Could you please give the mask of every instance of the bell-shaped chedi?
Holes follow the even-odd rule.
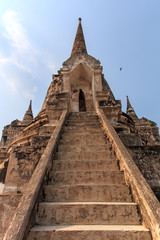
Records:
[[[104,78],[100,61],[88,54],[87,51],[81,23],[81,19],[79,19],[79,23],[72,50],[71,55],[63,64],[58,73],[53,75],[51,83],[49,87],[41,110],[33,120],[32,105],[31,101],[22,121],[17,120],[13,122],[5,128],[2,138],[3,153],[0,148],[0,160],[3,165],[3,176],[0,175],[0,181],[4,183],[4,192],[21,193],[25,193],[29,181],[34,179],[34,183],[37,184],[37,179],[32,174],[36,172],[38,179],[42,178],[38,171],[34,171],[40,162],[41,170],[46,171],[47,175],[44,180],[45,184],[49,182],[55,170],[49,173],[50,163],[54,159],[56,161],[55,157],[60,156],[59,161],[66,154],[67,158],[80,160],[81,155],[86,151],[86,158],[91,153],[90,159],[99,156],[94,152],[98,144],[98,154],[100,154],[100,159],[106,156],[115,156],[115,148],[110,146],[113,144],[113,139],[108,142],[109,137],[99,135],[102,126],[96,115],[96,110],[101,109],[119,135],[124,144],[129,148],[138,147],[144,157],[144,146],[149,146],[160,143],[158,129],[156,125],[148,120],[138,118],[127,97],[127,114],[122,112],[121,104],[121,100],[116,100],[108,83]],[[85,131],[83,133],[84,139],[72,140],[76,139],[83,126]],[[61,135],[64,131],[67,141],[65,146]],[[146,162],[155,161],[155,155]],[[55,177],[53,181],[62,181],[59,177]],[[44,161],[49,163],[44,169],[43,165]],[[68,118],[63,127],[64,116]],[[116,165],[116,172],[118,169],[119,161]],[[75,120],[79,124],[75,128]],[[98,139],[105,140],[101,144]],[[110,143],[106,149],[105,143]],[[142,166],[142,172],[147,163]],[[109,150],[114,152],[108,155]],[[86,123],[80,124],[85,119]],[[70,154],[76,154],[77,158]],[[73,116],[72,122],[69,117]],[[43,190],[43,197],[46,195]],[[66,170],[66,166],[61,168]],[[89,128],[91,130],[86,134]],[[68,177],[68,169],[67,171],[67,179]],[[69,168],[72,165],[68,164]],[[154,184],[156,179],[153,179]],[[11,213],[9,211],[6,215]]]

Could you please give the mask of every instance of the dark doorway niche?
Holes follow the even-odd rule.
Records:
[[[5,144],[7,140],[7,136],[3,136],[3,140]]]
[[[84,92],[80,89],[79,94],[79,110],[80,112],[85,111],[86,111],[86,105]]]

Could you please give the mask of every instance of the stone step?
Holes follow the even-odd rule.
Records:
[[[100,124],[99,118],[87,119],[89,118],[83,119],[74,119],[70,118],[69,120],[69,117],[66,121],[66,123],[76,123],[74,124],[79,123],[77,124],[84,123],[90,124],[95,123],[99,123]]]
[[[105,134],[100,130],[96,129],[77,129],[79,130],[73,129],[74,130],[69,129],[65,128],[67,129],[64,128],[63,130],[63,134],[67,134],[68,135],[73,136],[77,135],[75,136],[91,135],[101,134],[101,135]]]
[[[70,116],[79,115],[92,115],[93,117],[93,115],[97,116],[96,111],[85,111],[81,112],[72,112],[71,111]]]
[[[79,116],[75,117],[77,116],[71,116],[73,117],[68,117],[66,121],[80,121],[78,122],[83,121],[90,122],[88,121],[92,122],[90,121],[96,121],[94,122],[99,121],[99,117],[97,116],[82,116],[84,117]]]
[[[91,125],[93,126],[64,126],[63,130],[65,131],[68,130],[75,131],[73,130],[85,131],[86,130],[91,131],[95,130],[95,132],[99,132],[102,133],[102,131],[103,131],[101,126],[95,126]]]
[[[66,185],[71,184],[69,185],[84,184],[117,184],[117,185],[121,184],[125,184],[124,175],[124,173],[119,171],[97,171],[91,172],[93,171],[79,172],[68,172],[58,171],[56,172],[50,171],[49,176],[49,180],[48,184],[61,185]]]
[[[105,137],[105,135],[103,131],[95,130],[97,131],[84,131],[80,130],[82,131],[70,130],[64,129],[66,130],[63,130],[62,138],[64,137],[75,138],[73,137],[83,138],[87,138],[85,137],[90,136],[92,138],[97,138],[95,137],[99,136]]]
[[[107,143],[107,138],[103,133],[101,134],[97,133],[99,134],[91,134],[83,133],[85,134],[77,135],[73,135],[63,134],[61,140],[62,141],[78,141],[93,142],[94,140],[97,141],[101,141],[105,140]]]
[[[133,203],[103,202],[61,202],[63,203],[55,202],[41,202],[39,204],[38,211],[36,215],[36,223],[40,225],[57,225],[61,224],[65,225],[70,224],[117,224],[121,225],[122,224],[132,225],[140,224],[140,218],[138,215],[138,209],[137,204]]]
[[[97,201],[118,202],[132,202],[131,196],[128,185],[71,185],[57,186],[49,185],[45,185],[44,188],[44,197],[45,195],[44,201],[51,202],[60,202],[77,201],[81,202],[82,201]]]
[[[101,124],[97,123],[95,124],[65,124],[64,126],[68,128],[83,129],[102,129],[102,128]]]
[[[27,239],[28,240],[43,240],[47,239],[62,240],[113,240],[151,240],[151,238],[149,230],[142,226],[138,225],[70,225],[48,226],[40,226],[36,225],[36,226],[32,228]]]
[[[89,138],[82,138],[84,137],[80,138],[81,137],[77,138],[68,138],[68,139],[63,137],[59,142],[61,144],[74,146],[72,145],[87,145],[85,146],[90,145],[102,145],[107,144],[105,139],[104,137],[100,138],[96,139],[98,138],[93,138],[87,137]]]
[[[80,113],[74,113],[76,114],[73,113],[69,115],[68,118],[68,119],[72,118],[71,119],[77,118],[75,119],[80,118],[98,118],[98,116],[95,112],[94,114],[92,113],[86,113],[88,114],[84,113],[86,114]]]
[[[80,121],[78,122],[76,121],[67,121],[65,124],[65,126],[69,126],[82,127],[101,127],[101,125],[99,121],[94,122],[92,121],[82,121],[84,122]]]
[[[118,166],[117,161],[113,160],[77,160],[53,160],[52,171],[88,171],[96,171],[102,170],[115,171],[117,170],[118,172]]]
[[[76,145],[78,144],[71,145],[59,144],[58,147],[58,151],[67,152],[96,152],[100,151],[111,150],[111,145],[107,144],[99,145]]]
[[[102,129],[101,126],[97,126],[91,125],[93,126],[64,126],[63,130],[66,131],[66,130],[69,131],[90,131],[88,132],[92,131],[95,131],[97,133],[98,132],[102,133]]]
[[[113,153],[109,150],[105,150],[107,151],[91,152],[65,152],[61,151],[60,153],[60,151],[55,154],[55,157],[56,159],[65,160],[95,160],[95,159],[100,160],[113,159]]]
[[[97,113],[95,112],[73,112],[69,114],[69,117],[73,118],[74,117],[98,117]]]
[[[76,116],[72,117],[74,116],[70,116],[65,120],[68,121],[76,121],[74,122],[79,121],[84,121],[89,122],[91,120],[97,122],[95,121],[99,122],[99,117],[94,115],[95,116],[88,116],[78,117],[80,116],[74,117]]]
[[[68,118],[98,118],[98,116],[95,112],[95,114],[69,114]]]

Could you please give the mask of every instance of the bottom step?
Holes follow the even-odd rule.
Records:
[[[45,240],[43,239],[52,240],[85,240],[138,240],[151,240],[151,236],[149,230],[142,226],[138,225],[63,225],[65,226],[59,225],[61,226],[37,226],[33,227],[29,233],[27,240]]]

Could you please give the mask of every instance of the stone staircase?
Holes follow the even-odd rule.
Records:
[[[112,147],[107,141],[98,117],[95,113],[82,112],[80,113],[74,113],[70,114],[64,127],[63,134],[58,146],[58,150],[49,175],[48,184],[44,186],[44,201],[39,203],[38,209],[36,215],[36,224],[29,232],[27,240],[43,240],[47,239],[62,240],[124,240],[151,240],[150,231],[141,225],[141,217],[139,213],[137,204],[133,202],[129,187],[125,183],[124,174],[119,170],[118,163],[115,159],[112,151]]]

